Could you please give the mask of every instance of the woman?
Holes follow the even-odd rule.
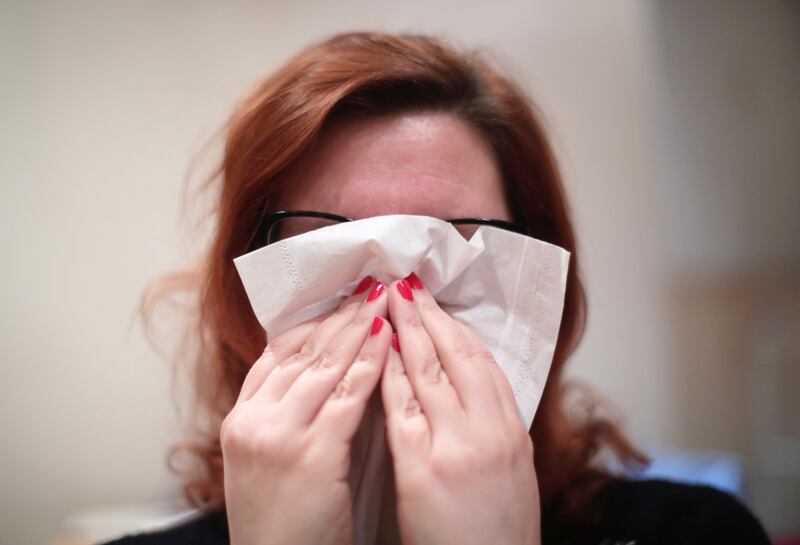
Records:
[[[377,543],[435,544],[640,543],[738,542],[768,543],[756,519],[731,497],[708,488],[617,479],[593,460],[602,448],[628,466],[647,462],[613,424],[591,416],[578,421],[567,417],[563,365],[583,334],[585,305],[572,226],[554,156],[543,129],[525,95],[478,53],[460,54],[441,41],[424,36],[350,32],[305,49],[259,85],[237,108],[229,123],[226,148],[220,169],[216,232],[202,267],[184,273],[201,295],[197,337],[205,343],[196,362],[197,396],[211,417],[211,430],[195,449],[205,463],[205,472],[186,482],[187,499],[208,509],[203,516],[169,530],[129,537],[116,543],[340,544],[352,542],[351,495],[347,485],[351,441],[372,391],[379,387],[387,420],[387,441],[394,465],[383,502]],[[357,219],[392,213],[422,214],[442,218],[491,218],[504,228],[522,225],[535,237],[572,252],[564,310],[554,361],[532,428],[526,431],[516,415],[511,388],[481,339],[441,310],[415,274],[385,286],[367,277],[337,311],[306,323],[270,340],[256,321],[232,260],[276,239],[323,225],[304,215],[279,229],[269,229],[264,214],[282,210],[318,211]]]

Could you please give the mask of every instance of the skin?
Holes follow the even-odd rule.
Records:
[[[392,459],[392,486],[387,489],[377,542],[413,545],[486,544],[539,544],[539,499],[530,437],[517,413],[511,388],[493,357],[474,332],[445,313],[420,282],[397,280],[369,301],[366,292],[349,297],[336,312],[293,328],[271,342],[246,377],[239,400],[223,423],[221,438],[225,465],[225,489],[231,539],[233,545],[319,543],[348,544],[352,535],[351,498],[347,481],[352,440],[372,391],[380,387],[387,423],[387,441]],[[328,211],[358,219],[390,213],[422,214],[438,217],[488,217],[511,220],[503,195],[500,173],[490,148],[473,128],[450,113],[425,111],[362,119],[341,120],[327,127],[316,142],[284,175],[289,189],[278,197],[277,208]],[[389,347],[392,332],[398,333],[399,351]],[[376,315],[380,323],[378,333],[370,335]]]
[[[340,121],[328,127],[301,160],[296,160],[284,178],[290,189],[276,200],[277,209],[301,209],[333,212],[357,219],[379,215],[403,213],[427,215],[437,217],[488,217],[510,221],[511,217],[502,192],[501,176],[490,148],[476,131],[459,119],[447,113],[426,112],[357,120]]]

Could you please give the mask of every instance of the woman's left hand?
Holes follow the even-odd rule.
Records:
[[[498,545],[534,545],[540,542],[540,522],[538,488],[533,462],[533,444],[517,411],[511,387],[491,353],[475,333],[442,310],[414,274],[406,279],[393,283],[389,291],[389,314],[399,340],[399,350],[390,350],[381,385],[386,416],[389,447],[393,458],[397,493],[397,515],[403,545],[463,545],[492,543]]]

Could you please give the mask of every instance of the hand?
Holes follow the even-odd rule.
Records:
[[[400,350],[390,350],[381,384],[387,423],[388,442],[394,463],[397,494],[397,515],[403,545],[467,545],[471,544],[532,545],[539,543],[540,533],[538,489],[534,467],[532,442],[517,411],[512,389],[492,355],[475,333],[443,311],[414,274],[407,279],[393,283],[389,289],[389,314],[397,332]]]
[[[350,444],[364,412],[366,403],[379,381],[392,336],[391,326],[386,320],[387,298],[382,284],[377,283],[368,294],[361,292],[345,300],[338,310],[324,318],[300,324],[271,341],[248,373],[236,403],[222,424],[221,437],[224,465],[224,487],[231,544],[236,545],[350,544],[352,539],[352,498],[348,480],[350,461]]]

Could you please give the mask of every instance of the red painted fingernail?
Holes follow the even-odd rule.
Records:
[[[410,301],[413,301],[413,296],[409,282],[405,278],[397,284],[397,288],[402,297]]]
[[[399,353],[400,352],[398,336],[396,332],[392,334],[392,336],[391,345],[393,349]]]
[[[369,288],[372,283],[374,279],[371,275],[366,275],[360,282],[357,286],[353,294],[354,295],[361,293],[365,291]]]
[[[414,272],[411,272],[406,278],[413,289],[421,289],[424,287],[422,282]]]
[[[374,335],[378,334],[381,329],[383,324],[383,320],[380,317],[376,316],[373,321],[370,333],[370,335]]]
[[[373,287],[368,297],[367,296],[367,301],[371,301],[375,299],[380,296],[383,291],[385,287],[383,283],[378,280]]]

